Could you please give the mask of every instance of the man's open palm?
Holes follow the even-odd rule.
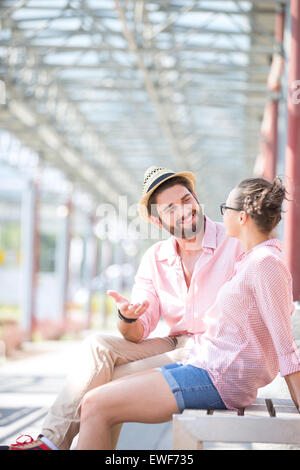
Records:
[[[124,317],[129,318],[137,318],[140,316],[146,311],[149,306],[149,302],[146,300],[141,303],[131,304],[130,303],[127,298],[121,295],[116,291],[112,290],[107,290],[107,294],[114,298],[121,313]]]

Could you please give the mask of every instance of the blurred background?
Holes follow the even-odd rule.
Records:
[[[299,172],[296,162],[299,152],[300,81],[299,1],[179,0],[162,1],[88,0],[1,0],[0,8],[0,354],[9,355],[26,340],[53,339],[73,337],[83,330],[116,328],[115,304],[106,295],[106,289],[115,289],[129,296],[140,257],[149,246],[168,234],[157,233],[138,218],[136,204],[141,196],[144,172],[150,165],[164,166],[174,171],[189,170],[196,174],[198,196],[209,218],[220,221],[219,206],[226,198],[228,193],[241,179],[254,175],[272,180],[276,174],[284,178],[293,192],[277,236],[286,242],[287,261],[294,277],[295,301],[300,299],[300,268],[298,255],[300,220],[298,201]]]

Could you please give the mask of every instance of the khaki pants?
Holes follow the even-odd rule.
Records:
[[[185,359],[193,343],[188,335],[184,336],[156,338],[147,339],[139,343],[134,343],[116,336],[106,336],[102,334],[93,334],[82,343],[78,358],[74,358],[73,370],[69,373],[65,385],[50,409],[43,426],[41,433],[62,450],[70,449],[74,437],[79,433],[80,417],[80,408],[82,399],[87,391],[113,380],[137,372],[162,366]],[[112,428],[112,439],[113,447],[116,448],[121,428],[121,424]]]

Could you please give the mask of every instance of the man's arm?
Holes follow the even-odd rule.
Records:
[[[150,303],[146,300],[141,303],[137,303],[133,305],[124,297],[119,294],[115,291],[110,290],[106,293],[114,298],[117,304],[119,310],[121,314],[127,319],[132,319],[136,321],[132,322],[126,322],[125,320],[119,319],[118,324],[118,328],[123,337],[128,340],[136,343],[140,341],[143,337],[144,333],[143,323],[138,319],[147,309]]]
[[[136,322],[132,323],[127,323],[121,320],[118,321],[118,328],[123,337],[128,340],[137,343],[143,338],[144,330],[144,328],[142,322],[138,319]]]

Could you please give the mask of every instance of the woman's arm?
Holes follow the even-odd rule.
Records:
[[[254,294],[260,314],[270,334],[277,354],[280,372],[281,376],[286,377],[291,376],[300,371],[300,351],[294,339],[291,323],[291,316],[294,310],[292,290],[292,278],[286,266],[283,261],[272,256],[267,256],[257,261],[254,279]],[[298,388],[293,387],[294,398],[299,398],[298,402],[300,407],[300,394],[298,394]],[[292,379],[293,385],[296,379]],[[290,385],[292,380],[289,380]],[[298,395],[295,395],[296,391]]]
[[[299,411],[300,399],[300,371],[296,372],[288,375],[284,377],[288,387],[290,394],[295,405]]]
[[[130,299],[131,304],[134,304],[147,302],[147,308],[142,315],[139,316],[140,330],[142,334],[140,340],[146,339],[156,327],[159,321],[161,311],[159,298],[156,291],[153,280],[154,276],[154,271],[153,266],[154,262],[151,255],[151,251],[148,250],[143,256],[135,277],[134,284],[132,288]]]

